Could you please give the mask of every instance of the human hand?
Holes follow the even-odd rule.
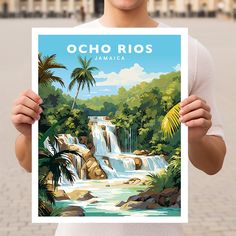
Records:
[[[19,132],[25,136],[30,137],[31,137],[31,127],[32,125],[35,121],[40,119],[40,114],[43,110],[40,106],[43,102],[41,98],[35,93],[30,89],[21,94],[15,101],[13,105],[12,112],[12,122],[15,127]]]
[[[200,142],[207,132],[212,125],[211,119],[212,117],[210,112],[210,108],[204,100],[194,95],[192,95],[180,102],[180,121],[185,124],[188,128],[188,137],[189,143],[196,142]]]

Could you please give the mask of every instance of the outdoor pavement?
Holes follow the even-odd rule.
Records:
[[[216,99],[225,129],[225,136],[228,148],[228,151],[223,169],[216,176],[209,176],[197,170],[190,163],[189,172],[189,224],[183,225],[186,236],[236,236],[236,191],[235,187],[236,175],[236,156],[235,139],[236,123],[234,120],[236,115],[235,104],[236,95],[235,91],[236,85],[235,71],[236,53],[236,22],[223,20],[207,19],[164,19],[163,22],[173,26],[188,26],[191,35],[198,38],[211,52],[215,60],[217,77],[215,83]],[[14,155],[14,146],[15,138],[17,134],[10,122],[10,114],[12,102],[18,95],[22,91],[30,87],[31,81],[31,27],[36,26],[53,26],[60,27],[73,26],[77,24],[74,20],[35,20],[0,20],[0,135],[1,139],[0,144],[0,236],[45,236],[53,236],[56,226],[55,224],[31,224],[31,174],[29,174],[19,167]]]

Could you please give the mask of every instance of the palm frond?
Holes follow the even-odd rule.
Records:
[[[77,79],[78,80],[80,78],[81,74],[82,68],[75,68],[72,72],[71,77]]]
[[[79,57],[79,61],[83,69],[86,68],[86,56],[84,59],[81,57]]]
[[[173,136],[180,126],[180,119],[179,121],[180,114],[179,116],[180,107],[179,103],[177,104],[171,108],[165,116],[162,121],[161,128],[163,133],[165,137],[170,138],[174,137]]]
[[[47,85],[47,83],[55,82],[59,82],[64,88],[64,83],[62,79],[59,77],[54,75],[54,72],[50,70],[53,69],[66,69],[66,67],[62,64],[56,62],[56,54],[49,56],[42,57],[42,54],[39,53],[38,56],[38,80],[40,84],[44,84]]]
[[[61,151],[55,154],[54,157],[57,158],[64,155],[65,154],[67,154],[80,155],[78,156],[82,157],[77,151],[69,150],[64,150],[62,151]]]
[[[77,81],[76,78],[73,78],[70,83],[68,88],[70,92],[72,90],[75,85]]]
[[[62,87],[65,87],[65,85],[61,78],[57,76],[52,75],[50,79],[50,81],[54,82],[58,82]]]
[[[51,212],[50,216],[61,216],[63,211],[63,208],[59,207],[53,207],[52,211]]]
[[[55,204],[55,197],[53,191],[49,190],[49,187],[45,180],[46,179],[43,179],[39,181],[39,194],[40,198],[47,202],[49,202],[51,204]]]
[[[61,170],[62,174],[66,179],[67,180],[71,183],[73,183],[75,180],[75,176],[73,172],[69,169],[68,170],[68,166],[61,166]]]
[[[88,69],[86,70],[93,72],[91,71],[95,71],[99,69],[96,67],[88,67]]]
[[[46,131],[43,135],[39,140],[39,147],[45,148],[44,147],[44,142],[46,139],[48,137],[54,134],[56,132],[54,132],[57,126],[61,125],[67,118],[62,118],[62,119],[58,121],[58,122],[53,125],[47,130]]]
[[[43,64],[42,63],[42,59],[41,56],[42,58],[42,53],[38,53],[38,59],[39,63]]]
[[[52,209],[50,205],[45,202],[40,198],[39,197],[38,210],[38,215],[41,216],[50,216],[51,214]]]
[[[66,69],[66,67],[62,64],[56,62],[56,54],[54,54],[50,56],[46,56],[43,61],[44,67],[45,70],[49,69],[58,68]]]
[[[91,58],[87,61],[86,62],[86,68],[88,71],[89,67],[90,63],[91,65],[92,58]]]

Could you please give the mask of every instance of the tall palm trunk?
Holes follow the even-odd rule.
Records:
[[[80,86],[78,86],[76,94],[71,108],[73,110],[78,96],[81,84],[78,85]]]

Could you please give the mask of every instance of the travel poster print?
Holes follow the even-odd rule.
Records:
[[[87,29],[44,29],[33,29],[33,89],[43,99],[41,119],[33,126],[33,207],[33,222],[158,222],[174,223],[187,221],[187,130],[179,123],[179,102],[187,96],[187,29],[181,29]]]

